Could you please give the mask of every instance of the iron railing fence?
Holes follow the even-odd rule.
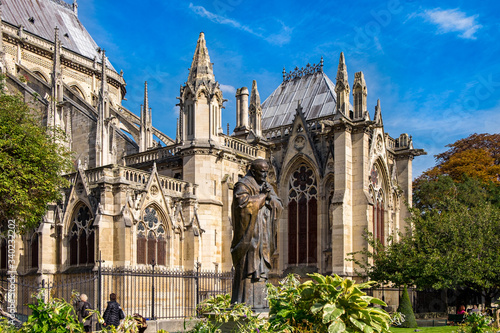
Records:
[[[196,315],[196,305],[208,297],[231,292],[233,273],[229,272],[167,270],[139,269],[131,270],[102,268],[102,284],[101,303],[104,310],[107,296],[112,292],[116,293],[119,301],[126,314],[138,313],[150,319],[163,319],[188,318]]]
[[[115,293],[122,308],[127,315],[138,313],[149,319],[180,319],[196,316],[196,308],[199,303],[208,297],[220,294],[231,293],[233,272],[189,271],[170,269],[159,270],[151,268],[145,269],[130,269],[102,267],[99,271],[74,274],[55,274],[51,280],[40,279],[40,275],[14,275],[15,295],[14,301],[18,318],[24,320],[32,313],[28,306],[33,302],[33,295],[44,289],[45,296],[50,296],[72,302],[72,291],[86,294],[91,305],[103,313],[110,293]],[[9,286],[8,276],[0,274],[0,286],[7,290]]]

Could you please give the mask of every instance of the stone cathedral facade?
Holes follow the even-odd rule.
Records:
[[[342,52],[339,60],[336,78],[332,81],[323,70],[324,62],[281,74],[284,81],[262,102],[255,80],[251,88],[241,87],[234,96],[224,96],[215,77],[217,64],[211,64],[204,34],[200,34],[194,49],[192,64],[178,95],[180,114],[176,133],[165,134],[153,126],[154,113],[149,106],[147,87],[126,87],[123,74],[116,71],[109,60],[78,20],[78,3],[68,4],[60,0],[2,0],[1,11],[0,65],[10,92],[19,92],[43,114],[44,125],[60,127],[67,133],[67,141],[61,142],[75,153],[75,171],[67,176],[71,183],[71,187],[63,190],[63,200],[51,205],[39,227],[18,240],[19,258],[18,273],[48,280],[59,274],[95,269],[99,254],[108,266],[129,268],[146,267],[154,260],[158,268],[193,269],[199,262],[205,270],[230,271],[232,266],[230,251],[232,229],[230,212],[233,184],[246,173],[248,163],[257,158],[269,159],[271,165],[269,180],[284,203],[284,213],[271,232],[278,248],[273,255],[274,273],[315,271],[350,276],[354,274],[353,263],[345,260],[350,252],[361,250],[366,246],[362,236],[366,228],[382,240],[393,231],[404,228],[408,212],[404,202],[411,203],[412,159],[425,152],[413,148],[411,136],[404,134],[392,138],[384,130],[380,101],[373,110],[367,104],[367,86],[362,72],[356,72],[351,86]],[[221,121],[225,98],[235,98],[237,123],[231,135],[224,133]],[[128,89],[144,89],[144,102],[137,110],[140,116],[121,105]],[[4,238],[0,249],[1,269],[6,269],[6,244]]]

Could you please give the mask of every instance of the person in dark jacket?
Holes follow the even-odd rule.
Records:
[[[91,332],[92,322],[92,314],[88,311],[92,309],[91,305],[88,301],[88,298],[86,294],[81,294],[80,299],[80,301],[77,306],[77,312],[79,321],[83,324],[85,332]]]
[[[113,325],[116,329],[120,324],[120,320],[124,319],[124,313],[120,306],[120,304],[116,302],[117,297],[115,293],[111,293],[110,296],[110,301],[108,301],[107,307],[104,313],[103,318],[105,323],[104,324],[105,326],[109,326]]]

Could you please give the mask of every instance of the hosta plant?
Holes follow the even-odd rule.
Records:
[[[316,273],[308,275],[313,279],[301,284],[293,275],[289,275],[278,287],[268,286],[270,309],[270,323],[273,330],[293,332],[327,332],[331,333],[354,332],[370,333],[377,332],[388,332],[391,321],[389,314],[384,310],[373,305],[387,306],[382,300],[367,295],[362,289],[370,288],[375,282],[369,282],[358,284],[349,279],[344,279],[336,275],[332,276],[325,276]]]

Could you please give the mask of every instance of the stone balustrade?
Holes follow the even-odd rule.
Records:
[[[168,146],[151,150],[144,152],[127,156],[125,158],[125,162],[127,166],[132,165],[153,161],[157,161],[157,160],[166,158],[174,156],[179,150],[178,145],[171,145],[173,146]]]
[[[226,136],[225,138],[224,136],[224,141],[223,145],[226,147],[236,151],[253,157],[257,157],[257,155],[258,149],[240,140]]]

